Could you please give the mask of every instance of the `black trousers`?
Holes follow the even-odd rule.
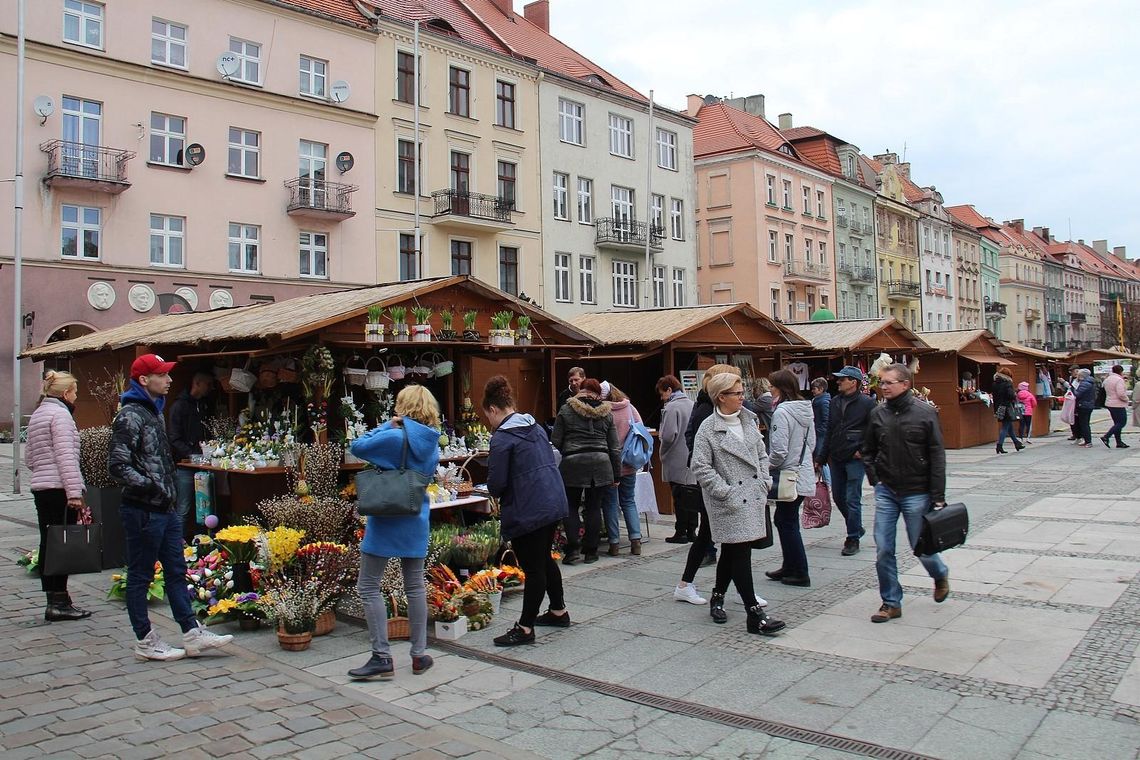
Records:
[[[687,536],[691,540],[695,540],[698,529],[700,510],[700,506],[702,502],[701,493],[698,486],[692,486],[675,483],[670,483],[675,516],[675,534],[679,536]]]
[[[549,597],[551,608],[557,610],[565,609],[565,604],[561,573],[558,565],[551,556],[551,551],[557,524],[556,522],[512,539],[511,545],[526,576],[523,592],[523,608],[518,623],[527,628],[532,628],[541,606],[544,596]]]
[[[1091,444],[1092,433],[1091,432],[1091,419],[1092,409],[1084,409],[1078,408],[1076,412],[1076,436],[1084,441],[1084,443]]]
[[[567,540],[567,553],[576,553],[583,550],[585,554],[597,554],[600,541],[603,505],[610,496],[611,485],[590,487],[565,487],[569,506],[569,512],[564,522]],[[584,535],[583,531],[583,520],[580,514],[580,504],[583,500],[584,493],[584,504],[581,508],[584,512]]]
[[[77,510],[68,508],[66,493],[63,489],[49,489],[32,492],[36,509],[40,533],[39,560],[41,570],[45,566],[47,554],[46,547],[47,528],[51,525],[68,524],[76,524],[78,516]],[[68,576],[53,576],[41,575],[41,587],[44,592],[67,592]]]
[[[730,580],[734,584],[739,595],[746,608],[753,608],[757,603],[754,591],[751,562],[752,543],[740,543],[736,544],[722,543],[720,555],[716,568],[716,581],[714,593],[726,594]]]
[[[699,568],[707,555],[714,551],[708,516],[704,505],[702,493],[698,487],[696,491],[696,498],[694,502],[699,519],[699,527],[693,540],[689,547],[685,568],[681,580],[686,583],[692,583]]]

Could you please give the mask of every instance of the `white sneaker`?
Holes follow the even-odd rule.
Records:
[[[225,646],[233,640],[233,635],[218,635],[200,626],[183,634],[183,642],[187,656],[195,657],[207,650]]]
[[[173,647],[162,640],[153,628],[144,639],[136,641],[133,651],[136,657],[141,660],[170,661],[182,659],[187,655],[185,650]]]
[[[683,587],[679,585],[673,590],[673,599],[676,601],[686,602],[696,605],[702,605],[707,603],[706,599],[700,597],[694,584],[689,584]]]

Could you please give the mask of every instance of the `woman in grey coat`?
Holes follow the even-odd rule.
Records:
[[[796,472],[796,499],[788,501],[778,501],[773,521],[780,539],[783,561],[781,569],[765,573],[769,578],[793,586],[811,586],[806,555],[800,529],[799,509],[805,497],[815,493],[817,483],[813,455],[815,443],[814,416],[811,402],[801,399],[798,380],[789,370],[779,370],[769,376],[775,405],[769,440],[771,465],[774,479],[782,472]]]
[[[691,468],[702,490],[713,540],[722,544],[716,572],[716,581],[710,601],[710,614],[716,624],[727,622],[723,600],[730,581],[734,584],[747,610],[747,629],[749,633],[773,634],[785,627],[785,623],[768,618],[763,609],[767,603],[755,597],[751,566],[752,542],[766,537],[765,506],[771,480],[768,470],[768,459],[758,426],[756,415],[744,408],[744,391],[740,377],[725,373],[710,380],[706,389],[715,407],[714,412],[701,425],[694,440]]]

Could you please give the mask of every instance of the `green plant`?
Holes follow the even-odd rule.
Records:
[[[412,310],[415,320],[415,324],[420,325],[427,324],[432,316],[432,310],[429,308],[421,306],[415,306]]]
[[[517,318],[517,327],[520,332],[529,332],[533,320],[528,316],[522,315]]]
[[[266,593],[259,598],[259,606],[266,616],[274,621],[288,634],[298,634],[312,631],[319,616],[322,596],[319,581],[313,578],[301,579],[285,578],[275,574],[268,577],[266,584]]]
[[[463,318],[464,328],[468,330],[474,329],[478,313],[474,309],[463,313]]]
[[[368,307],[368,323],[375,324],[380,322],[384,314],[385,309],[378,304]]]
[[[108,462],[112,430],[109,426],[98,426],[83,429],[79,434],[80,442],[80,470],[87,488],[111,488],[119,485],[110,475]]]
[[[444,330],[452,330],[454,314],[451,310],[444,310],[440,312],[441,323]]]
[[[389,316],[394,324],[406,324],[407,309],[403,306],[394,306],[389,308]]]
[[[492,317],[492,323],[495,329],[500,330],[506,330],[510,329],[510,324],[514,317],[513,312],[504,310],[505,311],[496,312]]]

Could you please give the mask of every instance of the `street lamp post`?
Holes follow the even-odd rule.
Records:
[[[22,310],[22,243],[24,128],[25,20],[25,0],[18,0],[17,76],[16,80],[16,146],[14,188],[14,240],[12,378],[13,410],[12,481],[14,494],[21,493],[20,472],[21,399],[20,348],[23,319]]]

